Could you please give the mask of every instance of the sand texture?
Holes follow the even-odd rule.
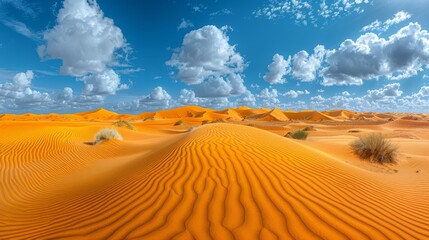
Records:
[[[343,110],[322,112],[312,111],[296,112],[277,109],[251,109],[246,107],[218,110],[192,106],[135,115],[119,114],[102,109],[74,114],[15,115],[11,114],[0,114],[0,239],[271,239],[429,239],[429,116],[424,114],[360,113]],[[394,165],[378,165],[363,162],[350,151],[349,143],[361,135],[370,132],[380,132],[398,146],[398,163]],[[111,140],[93,146],[94,135],[102,128],[115,128],[123,136],[123,141]],[[314,127],[306,141],[282,137],[287,132],[303,128],[310,125]],[[129,120],[136,130],[111,125],[119,119]],[[174,126],[179,119],[185,123]]]

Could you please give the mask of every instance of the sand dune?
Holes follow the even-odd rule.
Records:
[[[1,158],[0,179],[2,183],[0,203],[0,239],[210,239],[402,239],[429,239],[429,184],[427,173],[408,175],[389,174],[370,171],[347,163],[298,141],[284,138],[264,130],[234,124],[211,124],[202,126],[189,133],[185,131],[150,132],[119,129],[125,141],[111,141],[94,146],[85,144],[98,130],[112,124],[98,123],[0,122],[0,129],[5,137],[0,140]]]
[[[274,109],[268,112],[246,116],[246,119],[258,120],[267,121],[285,121],[289,120],[281,110],[277,108]]]

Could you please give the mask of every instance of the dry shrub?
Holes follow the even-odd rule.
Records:
[[[302,130],[298,130],[293,132],[288,132],[285,136],[285,137],[289,137],[294,139],[305,140],[306,140],[306,139],[308,135],[308,133],[306,131]]]
[[[393,145],[390,141],[386,139],[379,133],[371,133],[365,136],[360,136],[358,140],[353,141],[350,145],[356,155],[362,159],[381,164],[386,163],[396,163],[397,147]]]
[[[102,141],[107,141],[111,139],[113,139],[122,140],[122,136],[114,129],[110,128],[106,128],[101,130],[96,134],[94,144],[97,144],[101,142]]]
[[[119,120],[119,121],[113,123],[113,125],[115,125],[119,127],[125,127],[131,130],[135,130],[135,127],[131,125],[128,121],[123,120]]]
[[[185,122],[182,120],[177,121],[174,125],[175,126],[181,126],[185,125]]]
[[[192,132],[197,128],[194,126],[192,126],[188,128],[188,132]]]
[[[307,126],[302,130],[307,131],[315,131],[317,130],[313,127],[315,126],[310,125],[308,126]]]

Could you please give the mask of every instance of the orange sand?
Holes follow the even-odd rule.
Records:
[[[429,239],[429,124],[427,115],[423,115],[360,113],[342,110],[319,113],[315,111],[296,112],[279,110],[239,108],[219,111],[192,106],[137,115],[118,114],[102,109],[90,112],[71,114],[20,115],[6,114],[0,116],[0,239],[419,239]],[[381,166],[363,162],[354,155],[347,145],[362,133],[381,132],[399,147],[398,164]],[[110,127],[118,119],[128,119],[137,130],[115,127],[123,137],[123,141],[113,140],[96,145],[87,144],[101,128]],[[302,128],[310,124],[316,129],[310,132],[306,142],[282,137],[286,132]],[[218,119],[229,122],[201,125],[203,120],[214,121]],[[185,126],[173,126],[180,118],[185,122]],[[194,131],[188,132],[189,126],[198,126]]]

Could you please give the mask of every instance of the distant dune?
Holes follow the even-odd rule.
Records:
[[[103,109],[73,114],[16,115],[10,114],[0,115],[0,239],[420,239],[429,239],[429,151],[429,115],[420,114],[418,119],[403,118],[408,114],[384,113],[359,113],[345,110],[296,112],[277,109],[252,109],[245,107],[233,109],[215,110],[193,106],[136,115],[119,114]],[[367,132],[381,132],[399,146],[400,155],[398,165],[380,166],[363,162],[351,153],[348,144],[359,135]],[[125,140],[112,140],[95,145],[88,144],[100,129],[114,127],[112,123],[120,119],[128,120],[137,130],[115,127]],[[306,142],[282,137],[286,132],[310,126],[314,127]],[[220,119],[230,123],[202,124],[204,120],[211,122]],[[179,118],[186,123],[181,126],[173,126]],[[190,126],[196,126],[195,131],[187,132]]]

